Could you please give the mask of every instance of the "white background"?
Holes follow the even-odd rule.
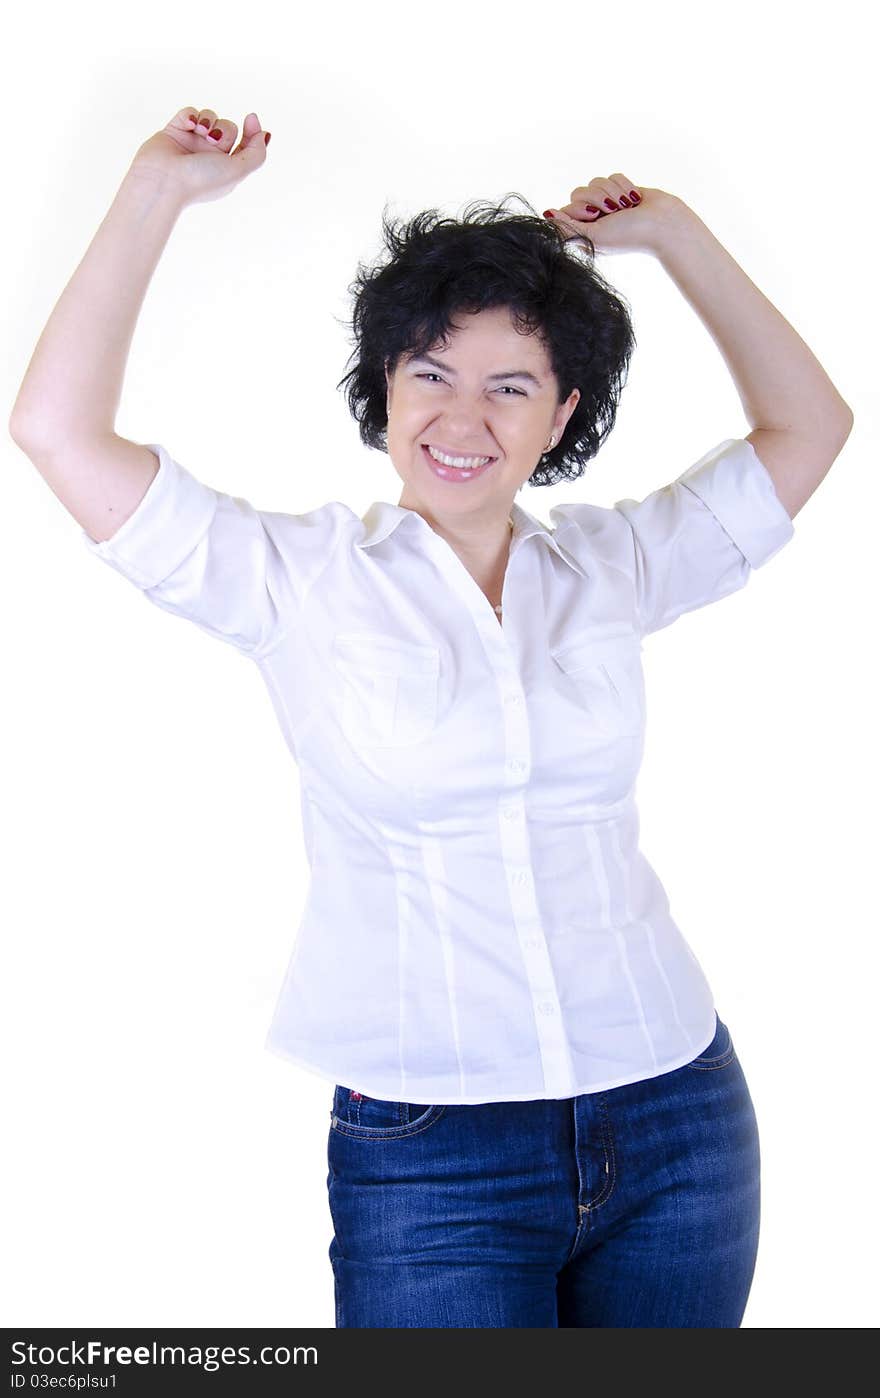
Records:
[[[710,14],[703,5],[332,4],[297,22],[288,6],[82,4],[26,6],[6,29],[1,389],[10,409],[40,332],[103,217],[138,145],[188,103],[241,123],[251,109],[273,134],[266,165],[222,200],[185,209],[152,281],[132,346],[116,431],[138,442],[159,441],[199,479],[264,508],[300,513],[337,498],[362,513],[373,499],[398,500],[402,483],[385,455],[362,447],[337,384],[348,364],[348,287],[358,262],[379,255],[382,207],[397,216],[520,192],[538,211],[566,203],[573,187],[614,171],[684,198],[808,343],[856,414],[854,431],[829,475],[795,521],[795,538],[738,593],[647,640],[644,655],[649,697],[647,750],[638,790],[643,841],[734,1038],[759,1115],[762,1161],[762,1240],[744,1327],[874,1326],[877,916],[876,571],[876,173],[871,51],[853,3],[824,7],[746,3]],[[153,607],[85,550],[76,523],[7,436],[0,560],[4,620],[2,966],[4,1325],[334,1326],[326,1152],[332,1084],[266,1053],[263,1042],[306,894],[297,779],[257,669],[191,625]],[[582,479],[517,497],[544,521],[559,502],[638,499],[674,478],[723,438],[751,430],[714,342],[654,258],[599,254],[599,268],[631,305],[638,342],[614,434]]]

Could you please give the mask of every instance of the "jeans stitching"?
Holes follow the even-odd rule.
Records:
[[[593,1210],[608,1199],[614,1188],[616,1181],[616,1173],[613,1136],[607,1109],[606,1099],[603,1094],[599,1099],[605,1160],[609,1165],[609,1169],[603,1189],[594,1199],[588,1201],[587,1208]]]
[[[719,1054],[712,1056],[700,1055],[683,1066],[699,1070],[715,1070],[726,1066],[735,1055],[735,1049],[730,1032],[726,1025],[722,1025],[719,1019],[718,1028],[722,1027],[726,1030],[728,1037],[728,1043],[725,1049]]]
[[[398,1101],[394,1103],[397,1109],[399,1126],[404,1127],[409,1124],[409,1103],[404,1101]],[[361,1121],[361,1102],[368,1099],[363,1093],[354,1098],[356,1118],[356,1122],[347,1121],[348,1125],[366,1126],[368,1124]],[[350,1089],[345,1089],[347,1106],[350,1113],[352,1098]]]
[[[412,1136],[432,1126],[444,1113],[446,1104],[433,1104],[429,1113],[419,1126],[411,1123],[407,1126],[398,1127],[371,1127],[361,1124],[356,1130],[353,1123],[344,1122],[335,1115],[331,1122],[331,1129],[353,1138],[365,1140],[384,1140]]]
[[[725,1066],[736,1056],[732,1043],[730,1048],[722,1055],[712,1059],[705,1059],[699,1058],[694,1060],[685,1066],[693,1069],[697,1071],[711,1071],[716,1070]]]

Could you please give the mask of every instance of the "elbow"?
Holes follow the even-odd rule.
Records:
[[[854,416],[851,410],[847,408],[847,414],[842,418],[838,443],[838,451],[842,451],[851,433],[854,422]]]
[[[842,405],[839,409],[825,418],[821,428],[817,427],[812,430],[811,436],[828,441],[832,445],[841,450],[851,433],[854,422],[854,415],[848,405]]]
[[[8,433],[17,446],[24,450],[28,444],[33,442],[35,437],[35,427],[32,419],[28,420],[18,408],[14,407],[8,422]]]
[[[8,421],[8,432],[13,441],[19,444],[19,438],[21,434],[20,424],[18,422],[15,408],[13,408],[11,415]]]

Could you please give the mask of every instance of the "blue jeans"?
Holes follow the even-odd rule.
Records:
[[[361,1097],[336,1084],[328,1146],[328,1190],[334,1233],[329,1252],[334,1274],[337,1327],[739,1327],[755,1268],[759,1228],[759,1142],[753,1102],[728,1029],[716,1014],[716,1036],[703,1053],[679,1069],[617,1088],[570,1098],[460,1105],[398,1102]]]

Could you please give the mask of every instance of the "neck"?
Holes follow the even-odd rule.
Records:
[[[398,503],[401,508],[411,509],[423,517],[435,533],[445,539],[466,564],[482,569],[491,569],[501,556],[506,557],[514,527],[511,513],[501,521],[490,524],[470,518],[449,520],[435,515],[423,505],[409,503],[404,493]]]

